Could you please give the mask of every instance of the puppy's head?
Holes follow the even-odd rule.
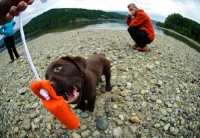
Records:
[[[81,98],[82,94],[81,89],[81,73],[85,73],[85,69],[87,65],[86,62],[86,60],[84,58],[77,56],[78,57],[66,56],[65,57],[61,57],[61,58],[52,62],[47,68],[45,76],[50,82],[50,83],[54,89],[58,97],[59,96],[63,96],[65,100],[66,100],[70,103],[75,104],[79,102]]]

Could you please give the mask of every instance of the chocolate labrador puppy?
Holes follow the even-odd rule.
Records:
[[[58,96],[63,96],[69,103],[73,104],[77,104],[77,108],[84,110],[86,109],[92,112],[94,110],[94,106],[96,98],[96,88],[101,80],[101,76],[105,74],[106,84],[106,91],[111,91],[112,88],[110,83],[111,73],[110,61],[106,58],[104,54],[100,53],[102,54],[97,54],[87,59],[85,59],[82,57],[78,56],[74,57],[70,56],[61,57],[61,58],[52,62],[47,68],[45,76],[50,82],[55,91]],[[87,104],[86,106],[85,100],[88,100]]]

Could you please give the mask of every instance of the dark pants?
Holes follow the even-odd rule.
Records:
[[[16,49],[15,44],[14,35],[4,38],[4,42],[8,51],[9,55],[10,55],[10,59],[13,60],[14,60],[13,52],[16,58],[20,57],[19,56],[19,55]]]
[[[141,47],[145,47],[147,45],[145,44],[150,44],[152,41],[148,38],[148,34],[144,31],[137,28],[132,27],[128,27],[128,31],[130,35],[135,42],[137,46]]]

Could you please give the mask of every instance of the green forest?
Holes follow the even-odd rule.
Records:
[[[199,43],[200,43],[200,24],[195,21],[192,20],[182,16],[183,15],[177,14],[179,13],[176,13],[169,15],[164,22],[165,23],[159,22],[158,23],[157,21],[156,26],[158,26],[169,29],[173,30],[181,34],[190,38]]]
[[[45,12],[38,16],[32,19],[29,23],[24,26],[24,32],[25,34],[29,34],[35,32],[40,31],[44,29],[47,29],[54,26],[65,24],[76,22],[84,21],[88,20],[103,19],[116,19],[125,20],[126,16],[118,13],[112,12],[107,12],[100,10],[92,10],[76,8],[63,8],[59,9],[52,9],[46,12]],[[15,34],[16,39],[17,38],[20,37],[20,33],[18,30]]]

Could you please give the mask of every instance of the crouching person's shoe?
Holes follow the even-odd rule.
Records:
[[[137,48],[138,46],[136,43],[133,47],[133,49]]]
[[[135,46],[134,50],[143,51],[147,51],[148,49],[148,47],[147,46],[143,47],[138,47],[140,46],[136,47]]]

